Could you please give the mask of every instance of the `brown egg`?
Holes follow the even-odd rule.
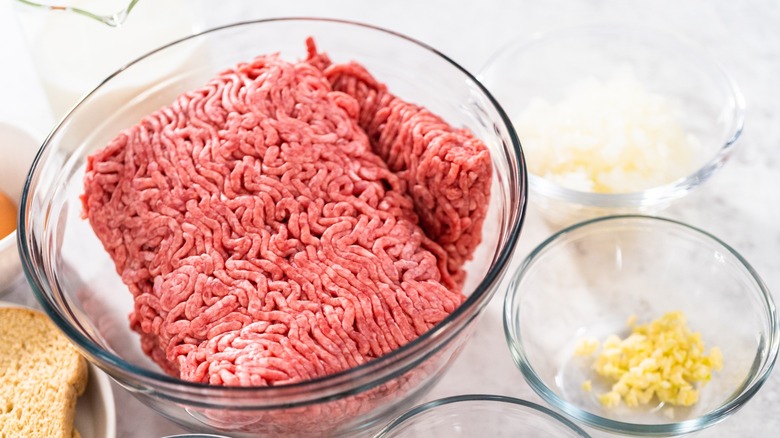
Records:
[[[16,206],[12,200],[0,190],[0,239],[1,239],[12,233],[16,228]]]

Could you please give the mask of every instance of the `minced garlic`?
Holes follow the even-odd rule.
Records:
[[[722,353],[717,347],[711,348],[707,355],[700,334],[691,331],[686,324],[686,319],[682,312],[677,311],[668,313],[646,325],[631,325],[632,332],[627,338],[621,339],[615,335],[609,336],[600,347],[593,368],[599,375],[616,381],[609,391],[598,396],[599,401],[606,407],[614,407],[623,402],[632,407],[650,403],[654,396],[660,401],[672,405],[689,406],[697,402],[699,394],[694,384],[709,382],[713,370],[721,370],[723,365]],[[575,355],[591,354],[600,346],[593,347],[593,339],[585,339],[576,347]],[[585,382],[583,389],[589,390],[590,383]]]
[[[598,350],[599,346],[599,341],[595,339],[591,338],[586,338],[579,342],[577,346],[576,345],[575,355],[582,356],[590,355],[594,353]]]
[[[587,392],[593,391],[592,390],[592,381],[590,380],[585,380],[582,384],[582,389]]]

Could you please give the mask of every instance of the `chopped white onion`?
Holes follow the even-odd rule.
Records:
[[[649,92],[630,70],[620,70],[604,83],[591,78],[577,84],[563,101],[553,104],[541,99],[534,99],[514,122],[528,162],[529,171],[567,188],[583,191],[605,193],[622,193],[639,191],[668,183],[691,173],[701,144],[693,135],[686,133],[681,123],[681,111],[674,101],[658,94]]]

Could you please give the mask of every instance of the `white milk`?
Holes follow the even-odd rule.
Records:
[[[186,0],[139,0],[121,23],[115,27],[71,11],[54,11],[32,7],[16,1],[17,15],[30,48],[33,60],[55,117],[60,118],[85,94],[90,91],[116,70],[146,53],[172,41],[189,35],[198,30],[192,9]],[[81,8],[97,14],[108,15],[123,11],[132,1],[129,0],[59,0],[39,2]],[[136,87],[145,87],[151,79],[139,75]],[[195,54],[183,54],[180,67]]]

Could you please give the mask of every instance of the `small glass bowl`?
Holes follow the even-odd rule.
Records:
[[[620,214],[656,214],[706,181],[726,162],[743,128],[745,108],[744,98],[735,83],[719,63],[709,57],[706,50],[694,43],[673,35],[640,26],[594,25],[561,29],[533,35],[530,39],[513,42],[497,51],[477,76],[497,98],[514,123],[528,160],[529,180],[532,202],[552,225],[561,228],[579,221],[600,216]],[[668,183],[637,191],[598,193],[569,188],[534,173],[534,153],[524,139],[524,132],[518,125],[519,117],[535,98],[554,104],[560,102],[585,80],[596,80],[606,84],[620,70],[633,72],[631,77],[649,93],[663,98],[669,106],[679,109],[679,124],[684,132],[698,139],[699,145],[687,168],[693,170],[686,175],[684,169],[677,169]],[[622,114],[617,110],[613,119],[618,128],[623,127]]]
[[[569,420],[545,407],[523,400],[510,397],[494,395],[461,395],[431,401],[416,407],[397,418],[383,429],[375,438],[420,437],[432,438],[441,437],[491,437],[508,436],[559,437],[590,437],[587,433]]]
[[[510,283],[504,305],[504,322],[506,338],[514,360],[528,383],[546,402],[578,421],[606,431],[644,436],[669,436],[690,433],[718,423],[742,407],[759,389],[768,377],[777,357],[780,335],[776,310],[770,292],[754,270],[738,253],[714,236],[693,227],[667,219],[642,216],[613,216],[584,222],[562,230],[541,244],[524,260]],[[712,380],[699,387],[699,400],[691,407],[665,406],[654,398],[648,405],[630,408],[624,403],[612,408],[603,407],[597,397],[611,388],[612,382],[598,376],[592,368],[594,357],[577,355],[575,351],[584,339],[603,341],[611,333],[625,338],[629,331],[626,322],[634,315],[639,323],[649,322],[670,311],[682,311],[692,332],[700,332],[705,350],[718,346],[724,356],[723,369],[712,372]],[[589,392],[582,384],[592,379],[592,388]]]

